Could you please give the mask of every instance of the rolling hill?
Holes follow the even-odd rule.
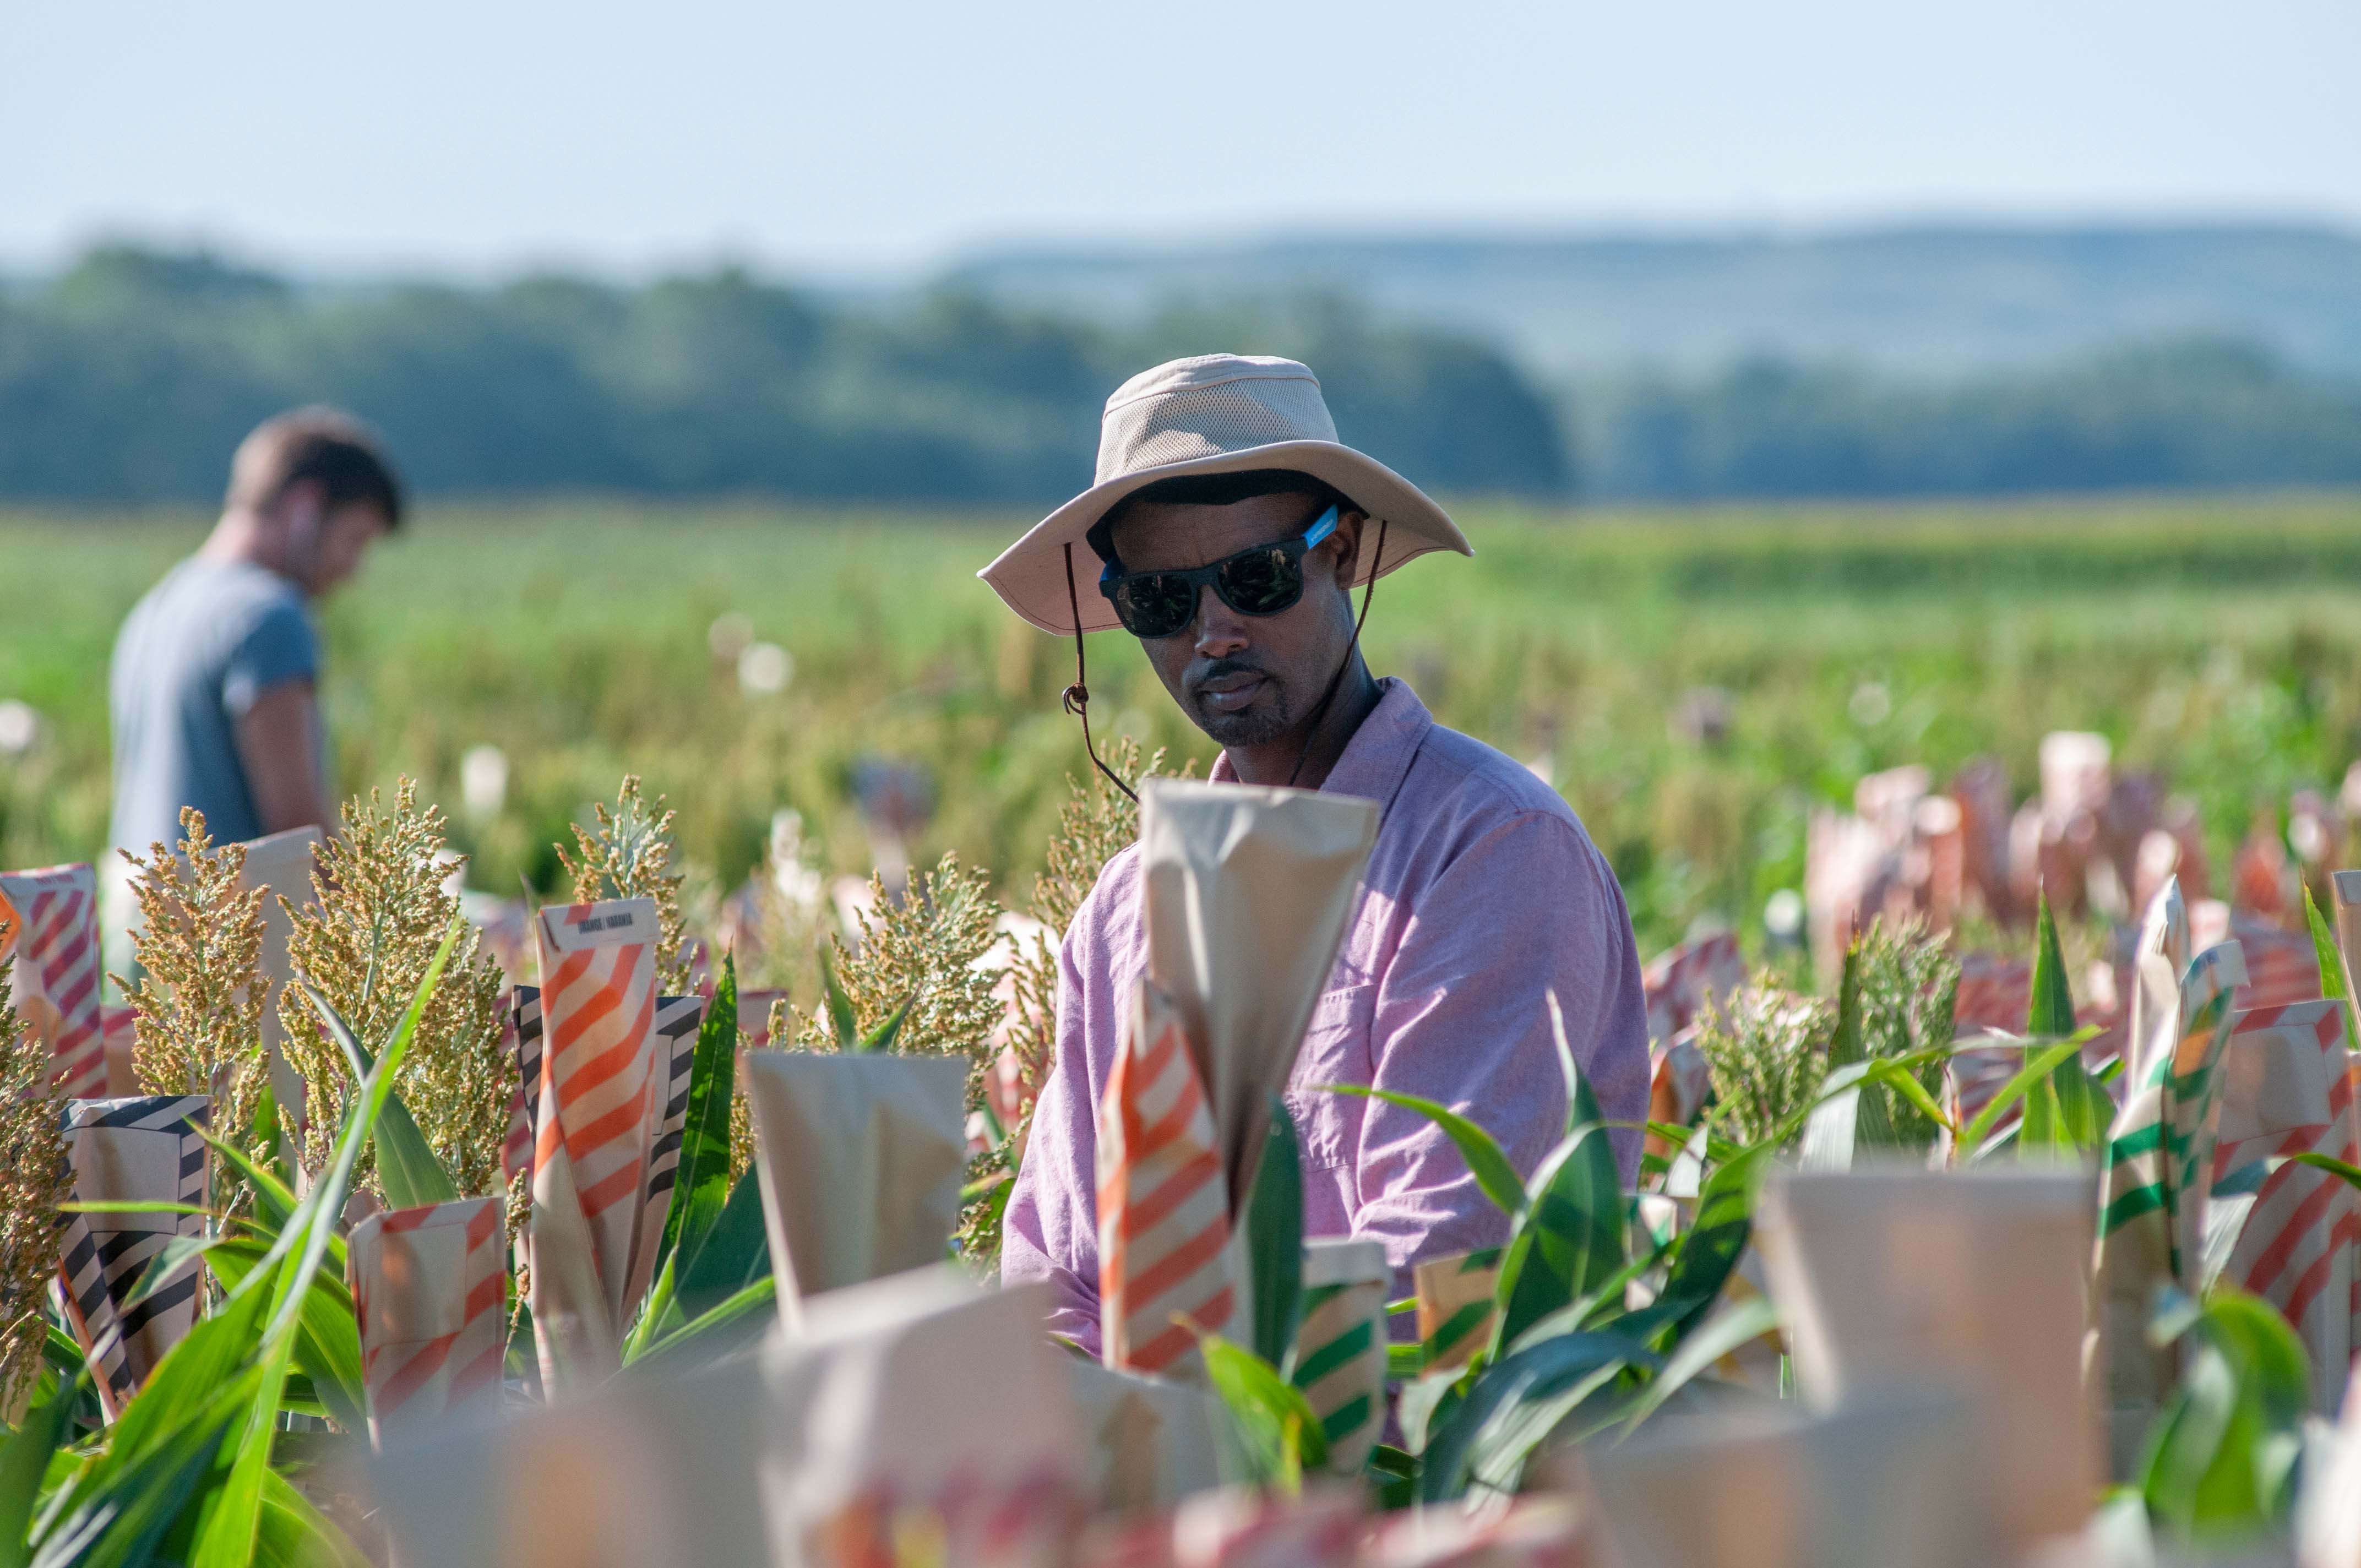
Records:
[[[1645,366],[1678,371],[1710,368],[1750,356],[1850,361],[1881,371],[1931,378],[2047,364],[2123,344],[2203,337],[2248,341],[2301,371],[2361,379],[2361,233],[2319,224],[1892,226],[1813,233],[1284,236],[1229,247],[1084,250],[1039,247],[979,253],[950,269],[943,283],[994,300],[1126,323],[1170,305],[1327,292],[1357,298],[1389,316],[1476,333],[1551,379]]]

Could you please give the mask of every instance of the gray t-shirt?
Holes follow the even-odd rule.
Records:
[[[266,691],[292,679],[317,679],[319,642],[304,596],[291,582],[258,565],[192,557],[177,566],[137,603],[117,637],[111,674],[115,795],[111,842],[145,857],[153,842],[178,843],[181,808],[193,805],[204,814],[210,835],[217,844],[256,839],[264,832],[234,740],[233,726]]]

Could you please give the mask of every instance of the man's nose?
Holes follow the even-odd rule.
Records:
[[[1209,587],[1200,591],[1193,651],[1202,657],[1217,658],[1231,656],[1246,647],[1250,641],[1244,618],[1224,602],[1219,595]]]

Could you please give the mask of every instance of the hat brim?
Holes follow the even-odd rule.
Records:
[[[1472,556],[1473,549],[1447,514],[1418,488],[1367,455],[1332,441],[1290,441],[1160,465],[1102,482],[1057,509],[978,574],[1018,616],[1044,631],[1069,636],[1077,630],[1072,606],[1079,605],[1082,632],[1115,629],[1121,622],[1097,585],[1102,564],[1085,539],[1090,529],[1119,501],[1160,479],[1279,468],[1303,473],[1331,486],[1387,528],[1383,556],[1376,575],[1383,576],[1422,554],[1443,549]],[[1356,567],[1356,588],[1370,579],[1370,560],[1366,554]],[[1066,546],[1073,553],[1072,593],[1070,598],[1066,563]]]

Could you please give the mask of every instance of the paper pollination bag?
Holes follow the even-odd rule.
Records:
[[[1795,1421],[1746,1417],[1708,1426],[1694,1421],[1655,1425],[1623,1444],[1586,1453],[1583,1469],[1620,1568],[1827,1568],[1814,1556],[1817,1500],[1809,1457]]]
[[[644,1182],[647,1210],[641,1234],[660,1238],[677,1170],[697,1038],[703,1022],[705,999],[693,996],[657,996],[652,1025],[657,1063],[667,1075],[661,1122],[654,1127],[654,1140]],[[504,1024],[505,1043],[518,1063],[518,1083],[511,1099],[511,1122],[502,1156],[504,1171],[511,1181],[531,1171],[541,1091],[544,1025],[540,987],[513,986]],[[653,1268],[653,1252],[642,1250],[642,1260]],[[653,1278],[637,1282],[642,1293]]]
[[[1648,1120],[1674,1126],[1688,1125],[1711,1091],[1710,1069],[1697,1040],[1699,1021],[1708,1010],[1725,1010],[1746,982],[1745,966],[1734,934],[1720,932],[1676,946],[1648,963],[1642,973],[1652,1058]],[[1675,1150],[1673,1141],[1651,1130],[1642,1136],[1646,1153],[1670,1157]]]
[[[1764,1412],[1660,1422],[1620,1446],[1599,1445],[1586,1453],[1585,1469],[1618,1568],[1980,1568],[2008,1559],[1993,1550],[1993,1536],[1960,1478],[1971,1472],[1973,1437],[1968,1415],[1960,1401],[1922,1393],[1881,1392],[1815,1419]]]
[[[1069,1354],[1059,1358],[1076,1412],[1085,1464],[1083,1496],[1100,1514],[1127,1518],[1167,1511],[1187,1495],[1214,1486],[1244,1467],[1229,1417],[1213,1394],[1199,1386],[1117,1370]]]
[[[1697,1041],[1700,1026],[1693,1025],[1653,1053],[1651,1069],[1648,1120],[1666,1125],[1683,1127],[1690,1124],[1711,1092],[1710,1067]],[[1669,1158],[1678,1151],[1673,1139],[1651,1129],[1642,1138],[1643,1152]]]
[[[1719,932],[1674,947],[1647,964],[1642,973],[1651,1046],[1659,1054],[1709,1009],[1725,1009],[1747,981],[1744,960],[1734,933]]]
[[[1237,1248],[1236,1216],[1250,1192],[1269,1123],[1271,1099],[1286,1087],[1312,1011],[1333,967],[1378,824],[1377,806],[1354,796],[1157,779],[1142,787],[1140,910],[1148,945],[1147,972],[1126,1001],[1116,1063],[1098,1110],[1102,1348],[1109,1365],[1163,1372],[1184,1363],[1193,1351],[1193,1329],[1224,1331],[1246,1310],[1247,1272]]]
[[[649,898],[542,908],[534,924],[545,1038],[539,1063],[529,1223],[530,1290],[545,1387],[555,1393],[604,1378],[619,1366],[620,1329],[649,1284],[664,1218],[648,1201],[648,1184],[669,1104],[669,1057],[654,1029],[656,907]]]
[[[1150,780],[1141,791],[1141,894],[1149,978],[1171,998],[1204,1085],[1234,1212],[1247,1194],[1268,1121],[1270,1097],[1284,1089],[1316,1003],[1333,968],[1379,821],[1377,804],[1356,796],[1174,780]]]
[[[1175,1568],[1170,1515],[1152,1518],[1101,1516],[1087,1522],[1077,1541],[1069,1568]]]
[[[1292,1379],[1321,1420],[1328,1448],[1329,1469],[1357,1476],[1384,1428],[1387,1361],[1386,1298],[1393,1277],[1382,1244],[1372,1240],[1311,1240],[1304,1248],[1301,1317],[1296,1336]]]
[[[2243,1205],[2243,1214],[2224,1212],[2209,1244],[2229,1243],[2222,1277],[2278,1306],[2301,1338],[2312,1363],[2315,1410],[2329,1415],[2344,1398],[2347,1371],[2361,1342],[2361,1194],[2332,1173],[2295,1163],[2271,1164],[2299,1153],[2314,1152],[2351,1164],[2361,1163],[2361,1116],[2356,1111],[2346,1003],[2315,999],[2238,1014],[2220,1069],[2224,1083],[2213,1180],[2244,1190],[2242,1197],[2212,1196],[2214,1206]]]
[[[653,1144],[644,1185],[644,1210],[641,1234],[647,1240],[637,1261],[646,1275],[637,1285],[642,1292],[653,1285],[654,1249],[662,1235],[678,1172],[697,1041],[704,1021],[705,998],[694,996],[658,996],[653,1025],[658,1071],[662,1076],[661,1113],[652,1117]]]
[[[765,1418],[763,1382],[741,1358],[692,1370],[643,1377],[629,1371],[594,1391],[556,1407],[534,1406],[495,1418],[482,1411],[456,1413],[449,1420],[392,1427],[368,1466],[395,1562],[418,1568],[696,1568],[768,1563],[765,1531],[754,1472]]]
[[[1175,1513],[1172,1533],[1173,1568],[1350,1568],[1369,1523],[1366,1505],[1357,1489],[1332,1483],[1307,1484],[1300,1497],[1288,1497],[1241,1486],[1203,1493],[1185,1500]]]
[[[106,1003],[102,1005],[102,1028],[105,1063],[105,1098],[131,1098],[138,1096],[140,1087],[136,1066],[137,1028],[138,1016],[137,1009],[126,1004]]]
[[[1592,1560],[1586,1513],[1577,1499],[1565,1496],[1526,1496],[1480,1518],[1459,1510],[1418,1509],[1387,1515],[1364,1544],[1358,1561],[1363,1568],[1582,1568]]]
[[[108,1089],[102,1013],[102,958],[98,927],[98,891],[94,871],[86,863],[0,874],[0,961],[14,961],[13,1005],[30,1025],[30,1033],[52,1056],[52,1084],[64,1098],[104,1096]]]
[[[380,1442],[390,1430],[425,1424],[467,1409],[495,1406],[500,1384],[507,1326],[504,1312],[507,1282],[501,1199],[485,1197],[372,1213],[353,1227],[347,1238],[347,1279],[355,1302],[371,1435]]]
[[[2296,1527],[2299,1562],[2302,1568],[2361,1568],[2361,1376],[2352,1378],[2339,1423],[2306,1454],[2306,1480],[2300,1497]]]
[[[2343,970],[2346,997],[2361,996],[2361,871],[2337,871],[2330,873],[2334,924]]]
[[[1120,1025],[1117,1048],[1098,1120],[1096,1145],[1102,1354],[1107,1366],[1153,1374],[1170,1372],[1191,1361],[1197,1332],[1227,1332],[1238,1307],[1240,1289],[1230,1250],[1232,1215],[1220,1142],[1172,998],[1143,977],[1135,986]]]
[[[2230,1003],[2245,975],[2241,948],[2233,941],[2199,951],[2176,971],[2173,960],[2187,948],[2187,924],[2175,883],[2168,882],[2149,911],[2139,943],[2120,1105],[2110,1125],[2101,1178],[2095,1272],[2094,1362],[2103,1388],[2111,1467],[2118,1477],[2131,1473],[2149,1422],[2169,1395],[2180,1371],[2178,1352],[2151,1345],[2146,1331],[2156,1288],[2169,1282],[2194,1295],[2202,1292],[2206,1215],[2220,1106],[2220,1060],[2230,1037]]]
[[[1497,1246],[1418,1263],[1413,1271],[1417,1329],[1425,1369],[1433,1371],[1466,1365],[1490,1338],[1496,1308],[1495,1295],[1502,1250]]]
[[[60,1296],[66,1316],[93,1368],[104,1413],[115,1420],[163,1356],[196,1322],[203,1262],[192,1257],[159,1288],[126,1309],[122,1303],[173,1237],[203,1235],[203,1215],[159,1212],[70,1213],[63,1216]],[[69,1101],[64,1115],[75,1202],[153,1201],[204,1206],[210,1152],[199,1132],[209,1124],[212,1100],[204,1095]]]
[[[541,1025],[537,988],[517,987],[511,989],[509,1006],[502,1014],[503,1050],[519,1069],[518,1080],[511,1088],[510,1125],[503,1143],[501,1157],[504,1182],[511,1183],[532,1173],[534,1141],[533,1129],[538,1098]],[[533,1037],[531,1063],[528,1067],[520,1027],[521,992],[533,991]],[[529,1237],[520,1236],[519,1245],[529,1249]]]
[[[2356,977],[2361,977],[2361,871],[2331,872],[2333,916],[2345,996],[2350,1003],[2361,996],[2361,984],[2356,984]],[[2356,1054],[2353,1069],[2356,1093],[2361,1095],[2361,1036],[2350,1042]]]
[[[1943,1064],[1945,1108],[1961,1127],[1975,1120],[2026,1063],[2026,1038],[2007,1030],[1981,1027],[1954,1035],[1951,1053]],[[1993,1124],[1993,1132],[2023,1124],[2023,1098],[2004,1110]],[[1948,1160],[1954,1146],[1952,1132],[1946,1127],[1938,1135],[1938,1150]]]
[[[275,1000],[278,992],[294,978],[288,948],[294,919],[280,899],[301,910],[317,902],[313,876],[316,851],[324,838],[318,827],[305,827],[247,841],[241,882],[245,889],[263,889],[264,934],[258,966],[269,992],[262,1012],[262,1034],[274,1098],[301,1121],[305,1102],[304,1081],[284,1057],[284,1025]]]
[[[1063,1563],[1081,1522],[1082,1463],[1075,1415],[1055,1349],[1039,1329],[1048,1308],[1044,1286],[981,1290],[954,1264],[939,1264],[807,1299],[798,1330],[774,1332],[761,1354],[769,1420],[759,1469],[774,1568],[850,1568],[877,1563],[925,1561],[956,1568],[990,1563],[1023,1568]]]
[[[747,1052],[742,1064],[758,1141],[757,1165],[783,1321],[796,1326],[816,1296],[943,1261],[957,1220],[966,1159],[964,1058],[884,1054],[798,1053]]]
[[[2155,1053],[2169,1037],[2176,1037],[2180,982],[2193,956],[2189,917],[2177,877],[2168,877],[2145,913],[2134,950],[2124,1050],[2126,1081],[2141,1081],[2144,1068],[2152,1068]]]
[[[2102,1478],[2098,1436],[2081,1376],[2085,1321],[2084,1277],[2092,1237],[2092,1175],[2081,1168],[1998,1168],[1965,1173],[1872,1168],[1849,1172],[1795,1172],[1779,1177],[1763,1199],[1762,1245],[1773,1291],[1787,1324],[1798,1391],[1810,1407],[1829,1411],[1885,1390],[1927,1381],[1964,1398],[1978,1468],[1952,1478],[2015,1552],[2081,1527]]]

